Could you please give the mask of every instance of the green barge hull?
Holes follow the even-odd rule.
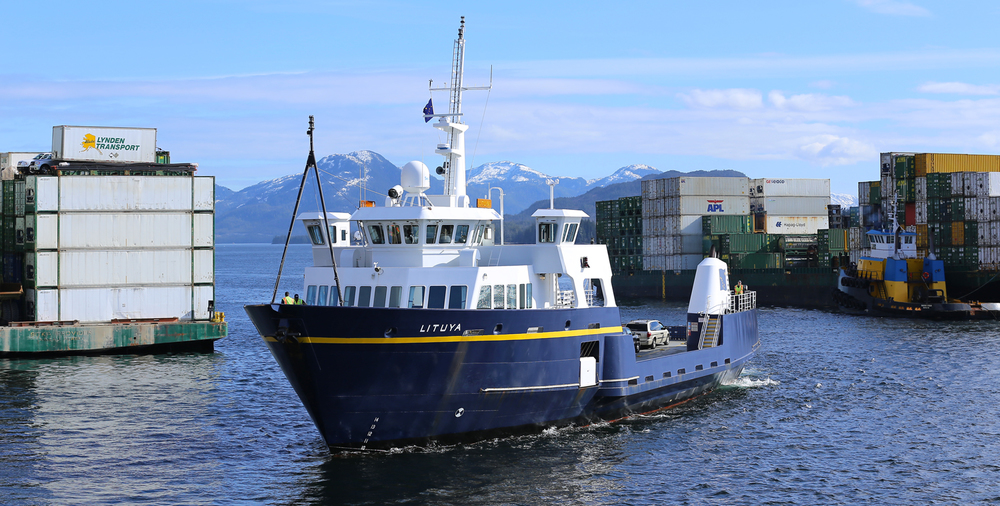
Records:
[[[117,323],[83,324],[72,322],[46,324],[33,322],[20,326],[16,324],[0,327],[0,356],[74,355],[80,354],[146,353],[172,351],[212,351],[216,340],[227,336],[227,323],[223,321],[216,322],[210,321],[152,322],[136,321]]]
[[[838,284],[838,274],[831,269],[823,268],[794,268],[790,269],[730,269],[730,283],[742,282],[757,294],[757,305],[762,306],[774,306],[816,308],[837,308],[832,292]],[[615,273],[611,279],[617,298],[653,298],[685,301],[689,299],[696,270],[664,271],[635,270],[629,273]],[[1000,272],[948,270],[948,292],[982,302],[1000,302]]]

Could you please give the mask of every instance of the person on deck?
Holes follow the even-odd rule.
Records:
[[[740,280],[735,287],[734,291],[736,295],[740,295],[744,293],[744,286],[741,280]]]
[[[290,296],[289,292],[286,291],[284,296],[281,301],[282,304],[293,304],[294,302],[293,298]]]
[[[295,294],[294,297],[294,304],[299,305],[305,305],[305,303],[303,299],[300,299],[298,294]]]

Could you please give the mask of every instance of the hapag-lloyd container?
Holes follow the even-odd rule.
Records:
[[[829,220],[828,216],[790,216],[770,215],[765,216],[765,232],[769,234],[816,234],[820,229],[829,229]]]
[[[810,179],[760,178],[750,180],[750,195],[758,197],[799,196],[830,196],[830,179]]]
[[[66,160],[113,162],[154,163],[156,148],[156,128],[137,128],[70,126],[53,126],[52,137],[52,148],[55,159]]]

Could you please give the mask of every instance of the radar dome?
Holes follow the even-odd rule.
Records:
[[[400,182],[404,190],[409,193],[422,193],[430,188],[430,176],[429,170],[425,164],[419,161],[411,161],[401,167],[401,175]]]

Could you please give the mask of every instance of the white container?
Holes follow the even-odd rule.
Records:
[[[37,212],[60,211],[155,211],[214,210],[214,178],[208,177],[195,178],[182,176],[171,177],[129,176],[27,176],[26,181],[26,192],[35,194]]]
[[[749,179],[744,177],[677,177],[664,179],[666,186],[666,196],[749,196]]]
[[[767,215],[765,218],[765,233],[772,234],[813,234],[818,233],[818,230],[829,228],[829,220],[828,216],[789,216]]]
[[[915,201],[927,201],[927,183],[926,177],[917,177],[915,183]]]
[[[788,216],[828,216],[828,207],[830,204],[830,197],[828,193],[826,196],[813,196],[807,197],[803,196],[793,197],[763,197],[754,199],[754,206],[752,206],[754,212]]]
[[[137,162],[154,163],[156,147],[156,128],[88,127],[87,126],[53,126],[52,142],[54,158],[64,160],[113,162]]]
[[[33,264],[36,285],[42,288],[107,287],[170,285],[200,283],[212,283],[214,279],[214,250],[168,249],[149,249],[145,250],[91,250],[41,251],[26,255],[26,263]]]
[[[212,214],[135,212],[131,213],[91,213],[39,214],[36,218],[36,249],[104,249],[167,248],[190,248],[194,246],[210,247],[215,237],[199,235],[196,240],[197,245],[192,243],[192,232],[204,234],[213,229]]]
[[[40,321],[63,320],[77,320],[88,323],[109,321],[117,319],[166,318],[174,317],[184,320],[202,320],[210,317],[207,308],[209,300],[214,300],[214,287],[208,286],[173,286],[105,288],[68,288],[36,291],[36,319]]]
[[[677,198],[677,211],[669,214],[707,216],[716,214],[723,215],[745,215],[750,213],[749,202],[749,198],[745,196],[683,196]]]
[[[915,218],[916,224],[927,224],[927,202],[922,200],[917,200],[915,203]]]
[[[871,183],[867,181],[863,181],[858,183],[858,199],[859,205],[870,205],[870,187]]]
[[[750,195],[757,197],[802,196],[830,196],[830,179],[824,179],[758,178],[750,180]]]
[[[0,179],[7,180],[13,179],[17,168],[18,162],[31,160],[40,153],[38,152],[2,152],[0,155]]]
[[[974,197],[966,197],[964,204],[964,211],[963,220],[976,220],[977,211],[977,199]]]
[[[989,197],[977,197],[975,200],[976,204],[975,208],[976,212],[976,220],[980,222],[988,222],[990,217],[990,206]]]

